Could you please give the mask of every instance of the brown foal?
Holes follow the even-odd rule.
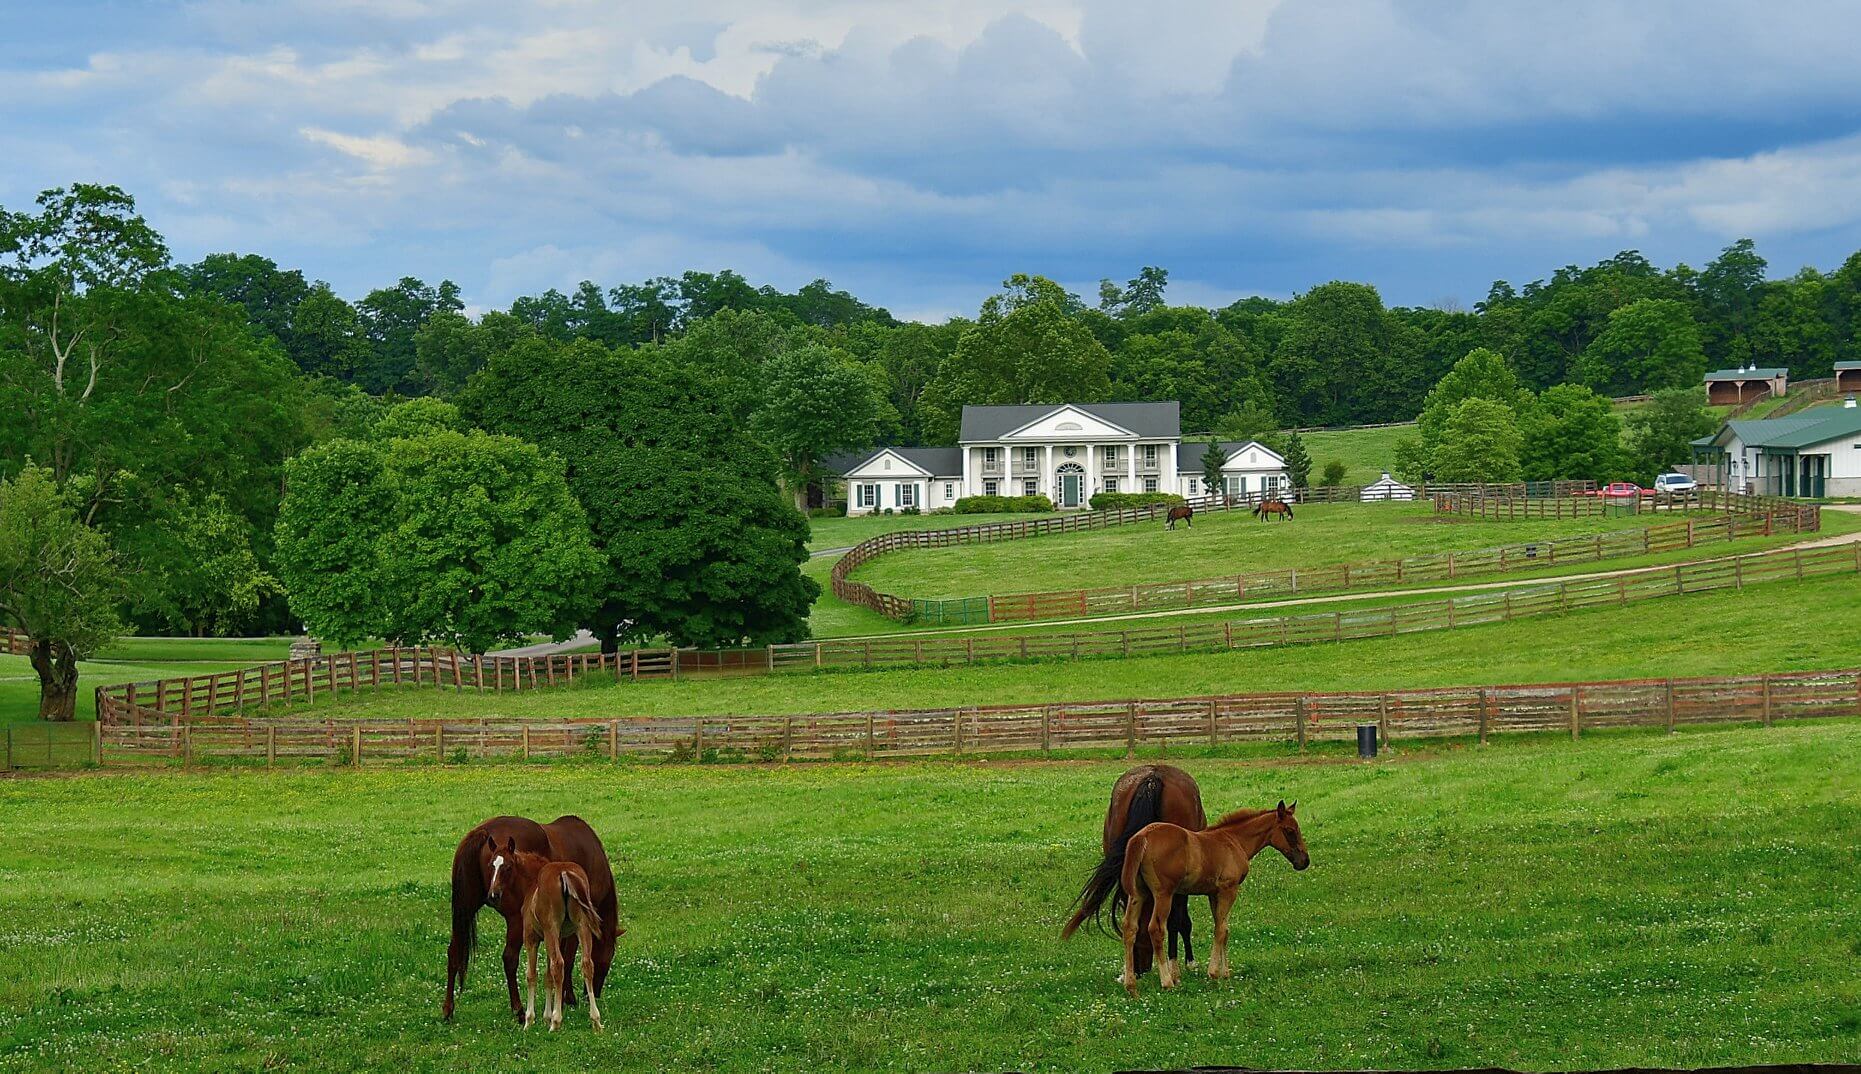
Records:
[[[527,1028],[534,1023],[538,981],[538,947],[542,945],[547,959],[547,987],[544,1016],[552,1033],[561,1025],[568,965],[562,938],[571,925],[582,951],[592,952],[601,936],[601,917],[591,897],[588,876],[579,865],[519,850],[509,838],[494,856],[490,895],[499,902],[508,896],[521,904],[522,942],[526,950],[528,995],[521,1023]],[[585,996],[592,1025],[598,1033],[603,1027],[597,1000],[594,959],[585,957],[581,963]]]
[[[1138,975],[1135,966],[1135,954],[1145,908],[1149,908],[1148,934],[1153,951],[1162,951],[1172,902],[1177,895],[1208,895],[1215,925],[1207,972],[1212,980],[1232,976],[1228,958],[1229,916],[1240,884],[1248,875],[1251,859],[1267,845],[1279,850],[1298,871],[1311,863],[1293,810],[1282,799],[1274,809],[1233,811],[1200,832],[1165,822],[1150,823],[1130,838],[1125,850],[1121,882],[1126,904],[1122,930],[1125,953],[1124,969],[1120,979],[1130,996],[1137,996]],[[1161,986],[1166,990],[1180,983],[1182,967],[1177,959],[1156,959]]]

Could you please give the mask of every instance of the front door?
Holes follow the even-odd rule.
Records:
[[[1061,473],[1060,477],[1061,507],[1074,508],[1081,506],[1083,499],[1084,482],[1085,478],[1083,473]]]

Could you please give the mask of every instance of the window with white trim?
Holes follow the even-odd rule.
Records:
[[[998,463],[998,449],[994,447],[985,447],[983,450],[983,462],[986,467],[995,467]]]
[[[1119,490],[1119,478],[1114,476],[1108,476],[1103,479],[1104,488],[1103,491],[1110,493],[1117,493]]]
[[[903,508],[917,506],[917,485],[913,482],[901,482],[896,487],[896,506]]]
[[[951,481],[946,481],[943,486],[944,498],[951,501],[955,496],[955,483]]]
[[[1143,488],[1146,493],[1156,493],[1159,489],[1159,479],[1153,476],[1144,478]]]
[[[1147,444],[1143,446],[1143,465],[1147,468],[1155,468],[1158,464],[1158,446],[1154,444]]]
[[[1038,449],[1030,447],[1023,449],[1023,465],[1028,468],[1034,468],[1038,466]]]
[[[983,481],[983,491],[985,496],[995,496],[999,494],[999,482],[995,480],[991,479]]]
[[[1037,479],[1025,479],[1023,482],[1023,495],[1028,496],[1034,496],[1038,494],[1038,483]]]
[[[1189,495],[1194,496],[1200,495],[1200,478],[1192,476],[1188,478],[1188,485]]]
[[[1107,446],[1103,448],[1104,464],[1107,467],[1116,467],[1118,460],[1118,449],[1114,446]]]
[[[879,486],[875,483],[861,483],[855,485],[855,506],[863,508],[877,507],[879,499]]]

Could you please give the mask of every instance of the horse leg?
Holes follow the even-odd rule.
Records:
[[[1170,921],[1171,943],[1173,948],[1178,934],[1181,938],[1184,952],[1184,960],[1187,967],[1192,969],[1196,966],[1191,937],[1191,920],[1188,910],[1188,896],[1178,895],[1174,901]]]
[[[602,1021],[597,999],[599,988],[597,981],[596,958],[592,955],[597,949],[597,943],[589,932],[588,923],[578,923],[578,929],[583,947],[586,951],[582,966],[584,989],[589,1015],[595,1032],[602,1031]]]
[[[537,944],[533,941],[527,941],[525,945],[527,949],[527,972],[528,996],[526,1004],[519,1015],[520,1023],[526,1029],[533,1025],[535,1014],[535,1004],[538,986],[537,963]]]
[[[1134,970],[1140,976],[1150,971],[1155,953],[1152,947],[1147,927],[1139,930],[1136,940],[1134,955]],[[1152,912],[1152,902],[1148,892],[1143,890],[1133,902],[1141,904],[1140,921],[1147,922]]]
[[[547,939],[548,949],[548,979],[549,989],[547,1018],[549,1032],[559,1030],[563,1017],[563,995],[567,980],[564,937],[558,934]]]
[[[1210,896],[1211,909],[1214,920],[1214,934],[1209,963],[1209,975],[1211,979],[1225,979],[1232,976],[1228,958],[1229,914],[1238,892],[1235,887],[1227,887],[1219,890]]]
[[[507,919],[507,934],[503,954],[503,962],[511,1011],[520,1017],[523,1009],[518,987],[517,974],[519,951],[524,942],[519,919]]]
[[[1167,922],[1174,893],[1165,889],[1154,891],[1153,905],[1149,918],[1149,929],[1153,950],[1163,952],[1166,946]],[[1161,987],[1167,990],[1174,987],[1178,981],[1180,967],[1173,957],[1166,959],[1159,958],[1157,962]]]
[[[1127,902],[1121,929],[1124,949],[1124,968],[1120,980],[1129,995],[1134,998],[1138,995],[1138,974],[1135,968],[1135,951],[1143,915],[1141,898],[1131,898]]]
[[[563,946],[565,962],[564,985],[564,1002],[571,1007],[577,1004],[572,985],[572,976],[578,948],[577,939],[573,934],[562,937],[561,942]]]

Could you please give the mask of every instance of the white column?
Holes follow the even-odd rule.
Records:
[[[1039,483],[1038,491],[1057,503],[1058,495],[1054,475],[1053,447],[1051,443],[1043,445],[1043,471],[1036,477]]]
[[[1088,444],[1084,446],[1085,462],[1085,486],[1082,499],[1082,506],[1089,505],[1090,498],[1099,490],[1100,474],[1099,469],[1100,463],[1098,457],[1099,445]]]

